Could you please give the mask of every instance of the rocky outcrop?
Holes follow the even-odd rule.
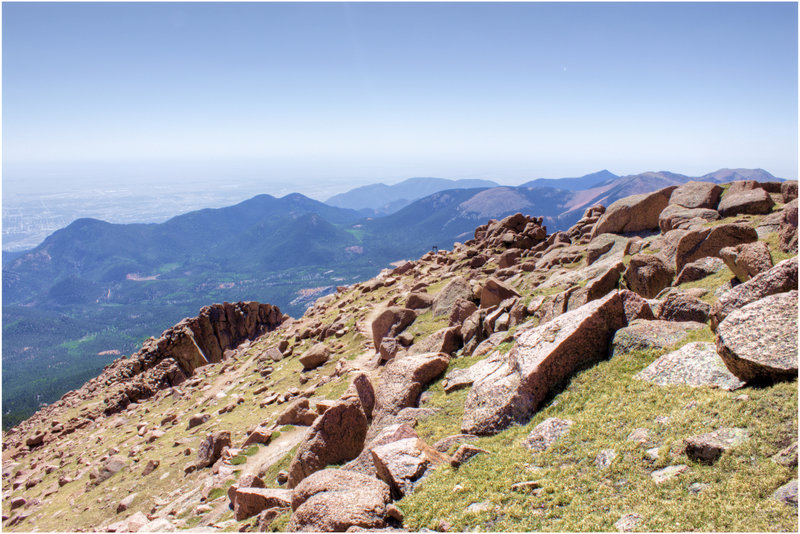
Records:
[[[542,225],[543,217],[531,217],[517,213],[500,220],[490,220],[488,224],[477,227],[474,233],[475,241],[484,243],[487,247],[499,247],[525,249],[529,249],[543,242],[547,238],[546,228]]]
[[[229,431],[218,431],[212,433],[207,436],[198,449],[198,457],[195,465],[199,468],[208,467],[215,463],[222,455],[224,448],[231,446],[231,439]]]
[[[346,462],[355,458],[362,450],[367,433],[368,423],[359,398],[348,397],[339,401],[318,417],[299,446],[298,450],[289,467],[288,487],[292,488],[309,475],[330,465]]]
[[[748,383],[771,382],[779,380],[790,380],[796,378],[798,373],[798,352],[797,337],[798,319],[797,290],[765,297],[732,312],[718,325],[716,343],[718,352],[731,372]]]
[[[573,311],[568,312],[541,326],[533,328],[522,328],[515,334],[516,344],[506,357],[499,357],[474,384],[465,402],[465,411],[462,423],[462,432],[473,434],[495,434],[515,422],[523,422],[531,416],[553,387],[571,374],[579,367],[596,362],[607,356],[609,342],[615,331],[625,326],[626,322],[621,296],[615,292],[601,299],[593,301]]]
[[[327,469],[315,473],[307,478],[294,489],[292,496],[292,514],[288,527],[289,531],[336,532],[343,532],[352,527],[359,527],[365,529],[381,529],[387,526],[387,505],[391,502],[390,487],[382,481],[363,474],[336,469]]]

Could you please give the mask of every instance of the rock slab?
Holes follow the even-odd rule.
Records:
[[[730,372],[717,352],[714,344],[706,342],[693,342],[685,345],[679,349],[662,356],[643,370],[636,374],[634,378],[646,381],[660,386],[679,385],[687,385],[695,387],[709,386],[732,391],[742,387],[746,384]]]

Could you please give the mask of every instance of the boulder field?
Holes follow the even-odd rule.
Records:
[[[720,185],[695,181],[589,208],[570,230],[548,234],[541,217],[517,214],[479,226],[471,239],[382,271],[376,278],[344,287],[316,302],[301,318],[289,318],[272,305],[249,302],[215,304],[144,343],[141,351],[111,363],[102,374],[3,434],[3,529],[8,530],[142,532],[196,529],[220,531],[499,530],[797,530],[797,183],[765,184],[749,181]]]

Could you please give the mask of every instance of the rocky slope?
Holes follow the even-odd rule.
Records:
[[[148,342],[138,354],[116,361],[99,376],[3,435],[3,528],[9,530],[173,531],[180,528],[220,531],[391,529],[455,531],[474,530],[797,530],[797,181],[778,184],[743,181],[726,184],[692,182],[590,208],[570,230],[548,234],[541,218],[517,214],[477,227],[471,240],[406,263],[321,299],[299,319],[289,318],[272,306],[253,302],[210,306]]]

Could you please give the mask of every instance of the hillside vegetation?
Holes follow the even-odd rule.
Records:
[[[722,187],[694,182],[588,209],[569,231],[546,234],[541,219],[517,214],[476,228],[473,238],[438,253],[430,253],[320,299],[298,320],[267,304],[214,305],[170,329],[129,358],[118,359],[99,376],[3,435],[3,528],[10,531],[49,530],[168,531],[202,526],[216,531],[345,530],[350,527],[448,531],[797,531],[797,184],[738,182]]]

